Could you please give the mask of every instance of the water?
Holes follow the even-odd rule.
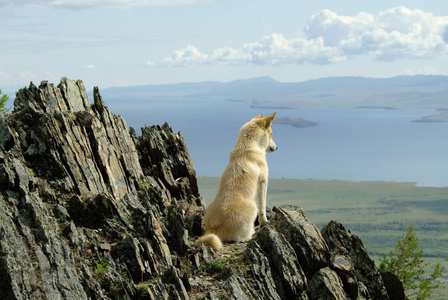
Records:
[[[267,154],[271,177],[327,179],[341,179],[358,181],[369,180],[412,182],[427,186],[448,186],[448,123],[430,123],[410,122],[426,115],[435,114],[434,110],[394,110],[372,109],[315,108],[311,109],[277,110],[277,117],[296,117],[318,122],[319,126],[304,128],[297,128],[287,125],[273,124],[274,139],[279,148],[276,152]],[[196,168],[198,176],[220,176],[228,161],[229,152],[234,144],[241,125],[260,113],[271,114],[274,110],[263,110],[250,108],[248,103],[226,101],[215,99],[197,99],[183,98],[177,99],[155,98],[150,101],[128,104],[112,102],[107,104],[111,111],[124,117],[129,125],[137,129],[145,125],[169,123],[175,131],[180,131],[184,137]]]

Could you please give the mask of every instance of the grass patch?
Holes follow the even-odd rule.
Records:
[[[102,262],[104,263],[97,262],[96,264],[96,268],[95,273],[98,274],[104,274],[108,272],[110,267],[110,264],[107,262]]]

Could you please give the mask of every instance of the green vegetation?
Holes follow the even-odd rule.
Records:
[[[32,168],[28,168],[28,173],[34,177],[35,177],[35,173],[33,169]]]
[[[419,250],[419,241],[413,229],[413,226],[409,226],[408,232],[403,235],[403,239],[398,241],[394,251],[390,251],[389,255],[383,254],[380,265],[380,269],[389,271],[397,275],[403,284],[407,298],[411,299],[422,300],[428,299],[434,291],[436,289],[444,288],[443,287],[442,283],[436,281],[442,276],[443,270],[440,263],[435,265],[432,274],[426,276],[424,269],[425,265],[422,258],[423,256],[423,250]]]
[[[204,265],[201,267],[207,271],[207,272],[212,273],[217,273],[221,272],[224,268],[224,259],[215,259],[217,260],[213,260],[206,265]]]
[[[96,265],[96,271],[95,269],[96,274],[104,274],[108,272],[110,267],[110,264],[107,262],[102,262],[104,263],[97,262]]]
[[[149,283],[141,283],[137,285],[137,289],[139,293],[139,298],[142,299],[151,299],[149,298],[150,296],[148,291],[149,285]]]
[[[233,273],[237,271],[247,272],[250,267],[247,263],[244,257],[244,252],[246,248],[246,243],[232,243],[221,249],[220,250],[220,257],[205,263],[201,265],[197,271],[201,273],[205,273],[213,275],[216,279],[227,279]]]
[[[346,227],[361,238],[373,259],[379,261],[383,253],[387,253],[395,248],[397,242],[412,223],[416,232],[420,238],[420,246],[424,251],[423,259],[425,263],[438,264],[448,267],[448,222],[446,217],[448,213],[448,188],[420,187],[413,183],[383,182],[356,182],[339,180],[283,179],[270,179],[268,193],[267,205],[271,207],[289,204],[300,206],[305,210],[307,217],[320,228],[332,220],[340,221]],[[219,178],[209,177],[198,177],[200,192],[208,205],[213,200],[218,188]],[[441,290],[441,297],[432,299],[448,299],[448,289]],[[432,273],[431,266],[426,266],[425,273]],[[448,274],[444,273],[444,280],[448,279]]]
[[[139,188],[143,190],[148,192],[151,188],[151,183],[149,181],[145,180],[139,179],[137,182],[139,186]]]
[[[0,88],[0,113],[6,114],[10,109],[11,108],[5,108],[5,103],[9,100],[9,96],[5,94],[2,94],[2,90]]]
[[[77,117],[73,112],[72,114],[71,112],[70,117],[73,122],[76,121]]]

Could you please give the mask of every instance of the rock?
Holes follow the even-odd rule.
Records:
[[[223,286],[227,293],[228,297],[228,299],[239,300],[248,300],[250,299],[242,289],[243,282],[242,284],[241,280],[241,276],[232,275],[229,279],[225,281]]]
[[[261,228],[250,242],[227,244],[215,253],[210,247],[195,244],[195,237],[202,235],[201,221],[206,208],[198,190],[195,168],[181,134],[174,132],[168,124],[145,126],[139,136],[133,128],[128,129],[125,120],[109,111],[97,87],[93,90],[94,103],[90,104],[82,82],[63,78],[58,86],[44,81],[38,87],[33,84],[16,92],[13,113],[0,117],[0,299],[303,299],[387,299],[387,294],[381,277],[367,253],[360,239],[349,232],[339,223],[331,222],[319,231],[299,207],[285,206],[269,210],[270,223]],[[389,284],[395,281],[387,274],[382,274],[392,295]]]
[[[144,145],[145,137],[134,137],[122,118],[111,113],[104,104],[97,88],[94,92],[95,104],[90,106],[82,82],[63,78],[57,87],[44,81],[39,87],[32,85],[17,92],[13,113],[0,119],[1,171],[0,184],[3,201],[0,201],[1,252],[5,254],[0,259],[0,278],[7,278],[7,284],[2,285],[0,295],[9,295],[10,299],[29,298],[61,298],[84,299],[123,295],[130,297],[137,294],[136,285],[154,276],[160,276],[172,268],[172,251],[185,254],[186,233],[181,234],[182,248],[169,248],[167,240],[169,228],[163,219],[167,214],[164,205],[171,205],[173,225],[182,226],[185,215],[181,208],[181,202],[192,203],[189,213],[190,218],[195,212],[194,207],[199,198],[194,169],[181,136],[173,133],[169,127],[153,129],[153,135],[159,137],[161,142],[149,149],[148,144]],[[143,153],[159,151],[169,163],[167,169],[175,186],[165,194],[167,178],[160,176],[155,167],[142,169],[140,162]],[[153,158],[157,167],[159,161]],[[202,205],[197,211],[203,211]]]
[[[355,266],[351,263],[349,259],[343,255],[335,254],[332,258],[330,264],[330,268],[336,272],[336,273],[342,281],[346,292],[348,296],[352,299],[361,299],[360,291],[358,289],[359,284],[356,278],[355,270]]]
[[[169,299],[189,299],[186,288],[185,287],[182,279],[180,273],[179,269],[172,267],[171,267],[164,273],[162,277],[162,281],[169,294]],[[185,277],[184,280],[188,281]]]
[[[399,279],[396,275],[389,271],[382,271],[381,269],[380,273],[383,279],[386,288],[388,293],[389,299],[394,300],[405,300],[408,298],[406,298],[402,282]]]
[[[192,199],[199,196],[195,169],[192,161],[188,153],[187,148],[180,133],[175,134],[166,122],[163,126],[147,126],[142,129],[142,135],[138,137],[134,136],[135,144],[139,152],[140,163],[146,174],[158,178],[162,187],[168,190],[171,196],[177,197],[184,196],[193,196]]]
[[[310,295],[312,299],[339,300],[344,300],[349,299],[346,294],[344,290],[343,284],[341,280],[336,273],[327,267],[319,270],[313,277],[310,283]]]
[[[142,284],[139,286],[139,290],[138,299],[158,300],[163,299],[170,299],[170,296],[166,288],[166,286],[159,277],[152,282],[148,284]]]
[[[13,147],[14,143],[14,136],[9,127],[7,123],[3,114],[0,114],[0,150],[4,151],[8,151],[9,150]]]
[[[247,248],[245,252],[245,257],[247,261],[250,266],[251,275],[253,280],[254,288],[258,293],[258,296],[262,299],[267,299],[280,300],[281,298],[278,292],[276,284],[273,277],[269,261],[266,257],[261,251],[260,246],[254,241],[250,241]]]
[[[263,227],[255,236],[254,241],[256,241],[269,261],[273,277],[280,297],[284,299],[295,299],[304,294],[307,287],[307,280],[297,258],[294,250],[282,234],[270,227]]]
[[[282,233],[294,249],[306,275],[310,277],[320,269],[328,265],[329,261],[329,250],[327,244],[318,228],[311,222],[307,218],[302,209],[291,205],[286,205],[278,208],[274,208],[275,216],[271,221],[279,232]]]
[[[369,256],[361,240],[355,235],[346,230],[343,225],[335,221],[331,221],[322,228],[322,234],[327,243],[328,244],[333,257],[332,261],[336,261],[335,256],[340,255],[345,256],[346,261],[351,265],[348,269],[353,267],[355,275],[357,281],[362,283],[368,289],[368,299],[389,299],[388,295],[381,276],[373,261]],[[352,286],[348,289],[353,290]],[[361,294],[361,289],[359,289]]]

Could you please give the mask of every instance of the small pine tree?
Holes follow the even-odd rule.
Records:
[[[380,269],[389,271],[398,276],[402,283],[405,291],[406,296],[410,299],[422,300],[426,299],[432,294],[435,289],[444,288],[443,284],[434,282],[442,276],[443,269],[439,263],[435,265],[433,273],[428,276],[424,274],[424,267],[428,265],[423,262],[423,250],[418,249],[419,242],[412,225],[409,228],[408,232],[403,235],[403,239],[398,241],[395,250],[390,252],[387,257],[383,252],[383,257],[380,262]]]
[[[5,103],[9,100],[9,96],[5,94],[2,94],[2,90],[0,88],[0,113],[6,114],[10,109],[11,108],[5,108]]]

